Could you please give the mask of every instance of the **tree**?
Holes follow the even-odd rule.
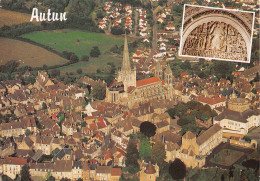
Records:
[[[179,159],[177,158],[170,164],[169,169],[169,173],[175,181],[176,180],[183,179],[185,177],[186,173],[186,168],[185,164]]]
[[[244,136],[243,139],[248,142],[250,143],[251,142],[251,138],[247,136]]]
[[[78,70],[77,68],[77,73],[80,74],[82,74],[82,69],[80,67]]]
[[[190,123],[192,123],[196,120],[195,119],[194,120],[195,116],[191,114],[183,114],[185,115],[181,116],[181,118],[177,121],[178,125],[182,126],[186,125]]]
[[[70,61],[74,63],[78,62],[79,58],[77,56],[77,54],[76,56],[73,52],[70,57]]]
[[[97,99],[102,100],[105,98],[106,94],[106,88],[103,84],[99,83],[94,83],[93,85],[93,89],[92,94],[93,98]]]
[[[114,68],[110,65],[106,64],[108,65],[104,65],[102,71],[102,73],[107,74],[108,74],[112,73],[113,75],[114,71]]]
[[[142,139],[139,151],[139,155],[141,159],[142,160],[146,160],[150,158],[151,152],[152,151],[151,144],[149,140],[150,139]]]
[[[179,117],[187,112],[187,108],[188,109],[186,105],[185,104],[185,103],[180,102],[182,103],[177,104],[174,109],[176,109],[176,111],[175,111],[177,116]]]
[[[44,71],[45,70],[49,67],[45,64],[43,66]]]
[[[29,168],[27,164],[26,164],[22,167],[21,174],[21,180],[26,181],[32,181],[31,176],[29,170]]]
[[[65,116],[66,115],[62,114],[59,119],[61,122],[64,121],[65,117]]]
[[[53,78],[59,76],[60,76],[60,70],[56,69],[52,69],[54,70],[51,70],[50,76]]]
[[[180,66],[183,70],[187,70],[185,71],[191,70],[191,66],[190,61],[187,61],[183,62]]]
[[[209,113],[207,112],[203,112],[201,116],[201,119],[203,122],[208,120],[210,117]]]
[[[26,129],[25,134],[27,136],[31,135],[33,133],[28,129]]]
[[[46,180],[49,181],[55,181],[55,178],[52,176],[51,176]]]
[[[139,155],[135,141],[132,139],[130,139],[127,146],[126,153],[126,161],[125,163],[128,168],[129,172],[134,173],[138,171],[134,168],[139,168],[138,162],[137,162],[139,158]]]
[[[82,55],[81,61],[89,61],[89,56],[85,55],[83,57]]]
[[[148,121],[144,121],[146,122],[142,122],[140,126],[140,132],[144,134],[145,136],[150,137],[154,136],[156,132],[156,126],[152,123]]]
[[[63,178],[59,181],[70,181],[72,180],[67,178]]]
[[[11,178],[6,175],[2,175],[2,180],[5,181],[13,181]]]
[[[235,64],[233,62],[223,61],[212,61],[213,63],[212,67],[215,75],[218,77],[216,78],[227,78],[230,74],[231,76],[232,70],[233,72],[235,68]]]
[[[214,110],[211,111],[211,116],[213,117],[217,116],[217,112]]]
[[[7,72],[11,73],[15,71],[16,71],[20,64],[18,61],[15,60],[11,60],[7,62],[6,61],[5,65],[1,65],[0,67],[0,71],[3,72],[7,73]]]
[[[172,108],[171,108],[167,110],[167,114],[168,113],[170,117],[174,119],[176,114],[176,109]]]
[[[196,101],[190,101],[186,103],[186,105],[188,109],[193,109],[191,110],[196,109],[198,109],[196,108],[200,105],[202,105],[202,104]]]
[[[109,50],[114,53],[119,54],[122,52],[123,47],[118,47],[118,45],[115,45]]]
[[[111,28],[111,33],[115,35],[120,35],[125,33],[125,31],[123,30],[124,29],[118,26],[115,26]]]
[[[92,48],[90,52],[90,56],[93,57],[97,57],[101,54],[99,48],[96,46],[92,47]]]
[[[73,53],[72,52],[64,51],[63,50],[62,54],[64,58],[69,59],[70,59],[70,58]]]
[[[97,14],[97,18],[101,19],[105,16],[104,15],[103,11],[98,11]]]
[[[166,159],[166,155],[165,146],[162,142],[158,141],[156,142],[155,142],[154,146],[153,146],[151,154],[151,158],[154,163],[157,163],[160,168],[164,167],[163,166],[164,160]]]
[[[47,105],[44,101],[42,104],[42,109],[47,109]]]

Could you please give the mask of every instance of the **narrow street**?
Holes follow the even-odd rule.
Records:
[[[137,34],[136,36],[137,31],[138,21],[139,14],[135,9],[135,22],[134,35],[136,38]]]
[[[147,67],[150,61],[152,60],[154,53],[155,52],[157,51],[157,33],[158,29],[157,24],[157,12],[163,8],[160,6],[158,6],[153,12],[153,32],[152,47],[151,52],[149,56],[145,62],[144,65],[144,67]]]
[[[111,29],[112,23],[111,19],[107,20],[109,21],[108,28],[107,30],[104,30],[106,35],[110,35],[111,33]]]

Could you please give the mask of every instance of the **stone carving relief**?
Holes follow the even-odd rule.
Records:
[[[188,36],[184,44],[183,49],[183,55],[197,56],[214,58],[225,59],[230,59],[234,60],[247,61],[247,50],[246,43],[239,32],[235,28],[230,25],[223,22],[216,21],[212,21],[207,23],[204,23],[195,28]]]

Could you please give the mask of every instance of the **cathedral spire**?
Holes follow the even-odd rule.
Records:
[[[131,71],[131,66],[129,56],[128,46],[126,33],[125,32],[125,37],[124,48],[123,57],[123,61],[121,70],[124,71]]]
[[[172,74],[172,71],[169,64],[168,64],[166,68],[166,69],[165,73],[168,74]]]

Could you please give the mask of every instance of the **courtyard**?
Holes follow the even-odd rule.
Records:
[[[217,166],[226,169],[230,168],[233,164],[238,164],[240,163],[246,159],[247,155],[251,154],[254,150],[252,149],[244,148],[232,145],[231,144],[227,142],[228,143],[222,143],[214,149],[213,149],[212,153],[208,156],[207,155],[205,166],[203,167],[213,167]]]

